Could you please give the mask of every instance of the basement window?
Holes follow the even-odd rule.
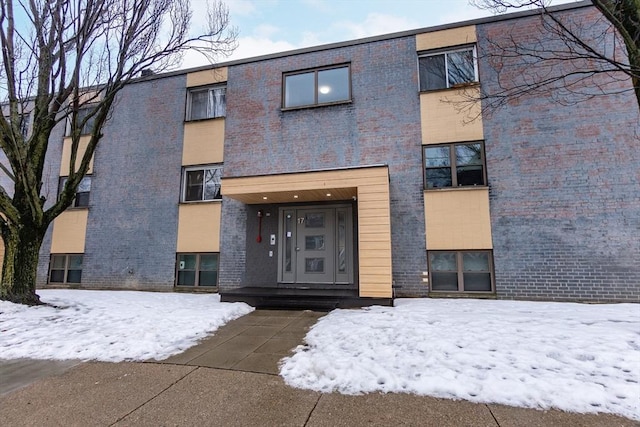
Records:
[[[80,283],[81,281],[83,258],[83,254],[51,254],[49,277],[49,283]]]
[[[214,287],[217,286],[218,274],[218,253],[177,253],[176,278],[176,286]]]
[[[429,280],[431,291],[440,292],[493,292],[493,264],[491,251],[428,251],[429,275]]]

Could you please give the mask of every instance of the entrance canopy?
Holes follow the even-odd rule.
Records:
[[[248,204],[272,204],[310,202],[332,202],[357,200],[357,206],[359,293],[360,297],[375,297],[392,298],[391,236],[389,182],[388,165],[374,165],[359,167],[269,175],[222,178],[222,195]]]

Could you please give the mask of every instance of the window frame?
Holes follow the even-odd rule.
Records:
[[[226,118],[226,104],[227,84],[225,83],[223,84],[219,84],[202,86],[192,87],[188,88],[187,95],[185,117],[185,122],[192,122],[222,118]],[[197,92],[202,92],[207,91],[207,95],[212,91],[218,90],[220,89],[224,89],[224,111],[222,115],[210,115],[210,111],[207,111],[207,116],[200,118],[192,118],[193,104],[193,94]],[[207,104],[207,110],[209,107]]]
[[[216,169],[220,170],[220,178],[222,177],[223,169],[223,164],[212,164],[210,165],[206,165],[186,166],[182,168],[180,203],[202,203],[219,202],[222,200],[221,187],[221,181],[218,185],[217,197],[213,199],[204,199],[205,195],[204,187],[205,183],[206,171]],[[188,172],[196,171],[201,170],[203,171],[202,195],[202,199],[198,200],[187,200],[187,186],[188,182],[187,178]]]
[[[344,104],[352,102],[353,93],[352,92],[352,85],[351,62],[333,65],[313,68],[309,69],[286,72],[282,73],[281,98],[281,107],[282,111],[294,110],[324,106]],[[348,76],[347,86],[348,88],[348,97],[345,99],[328,102],[318,102],[318,74],[323,71],[331,70],[345,68],[346,68]],[[286,106],[286,78],[290,76],[306,74],[310,74],[314,73],[314,102],[310,104],[291,106]]]
[[[84,253],[50,253],[49,268],[47,279],[47,284],[78,284],[82,283],[82,275],[84,260]],[[79,280],[71,282],[68,281],[69,271],[78,271],[76,270],[70,270],[70,260],[72,256],[78,256],[82,257],[81,264]],[[61,281],[52,281],[52,271],[62,271],[58,268],[53,269],[54,263],[54,257],[64,257],[64,261],[63,280]]]
[[[91,135],[95,121],[96,115],[94,114],[80,129],[80,136]],[[82,112],[86,111],[90,112],[87,115],[91,114],[91,111],[97,108],[97,104],[87,104],[89,105],[84,105],[78,108],[77,116],[80,121],[87,117],[80,118]],[[72,136],[72,128],[73,112],[71,111],[67,118],[67,124],[65,134],[66,138]]]
[[[469,141],[449,143],[422,145],[423,179],[423,187],[424,191],[432,191],[463,188],[477,188],[488,187],[487,171],[485,149],[485,145],[483,140],[478,140],[476,141]],[[458,182],[457,170],[458,166],[456,160],[456,152],[455,147],[462,145],[471,145],[473,144],[480,144],[481,150],[481,154],[482,174],[483,184],[465,185],[459,185]],[[449,156],[451,175],[451,186],[439,187],[428,187],[427,173],[427,169],[437,169],[434,167],[427,168],[427,157],[426,150],[429,148],[434,148],[437,147],[449,147]]]
[[[218,287],[220,267],[219,269],[220,256],[219,252],[176,252],[175,277],[174,286],[180,288],[186,288],[191,289],[195,288],[217,290]],[[203,256],[216,255],[216,263],[217,267],[216,272],[216,281],[215,285],[200,285],[200,276],[202,271],[214,271],[212,270],[201,270],[201,257]],[[195,270],[180,269],[180,256],[191,255],[196,256]],[[192,271],[195,273],[193,285],[178,284],[179,274],[180,271]]]
[[[423,93],[443,90],[447,90],[476,85],[479,85],[479,75],[478,66],[477,47],[476,43],[454,47],[421,52],[418,53],[418,68],[419,92]],[[451,85],[449,81],[448,64],[448,54],[467,51],[472,50],[474,74],[474,80],[469,82],[462,83]],[[444,55],[444,63],[445,65],[444,74],[446,81],[446,86],[441,88],[428,89],[428,88],[423,89],[422,87],[423,83],[421,78],[420,67],[420,61],[422,58],[438,56],[440,55]]]
[[[82,179],[79,185],[86,179],[90,180],[89,181],[89,191],[76,191],[72,203],[68,208],[78,208],[80,209],[89,207],[91,190],[92,180],[92,174],[86,174]],[[60,176],[58,184],[58,198],[62,191],[64,184],[68,178],[68,176]],[[86,199],[77,197],[80,195],[84,195],[87,194],[86,200],[86,204],[80,204],[79,200],[84,200]]]
[[[469,249],[467,250],[427,250],[427,259],[429,288],[429,292],[446,294],[447,293],[454,293],[477,294],[486,295],[495,294],[495,278],[494,269],[493,250],[487,249]],[[490,290],[486,291],[472,290],[464,290],[464,272],[463,257],[465,253],[484,253],[488,254],[488,261],[489,271],[480,271],[483,273],[489,273],[490,279]],[[431,253],[454,253],[456,257],[457,290],[433,290],[433,271],[431,263]]]

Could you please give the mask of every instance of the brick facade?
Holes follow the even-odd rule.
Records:
[[[562,105],[568,95],[557,92],[544,96],[526,96],[485,117],[484,127],[494,253],[496,290],[499,298],[607,301],[640,301],[640,152],[637,148],[640,133],[638,107],[628,82],[623,82],[626,93],[591,98],[578,97],[576,104]],[[496,45],[507,45],[511,36],[521,44],[538,38],[538,16],[512,21],[495,22],[477,27],[480,46],[488,36]],[[486,91],[497,90],[498,77],[515,79],[531,71],[520,61],[508,70],[509,75],[498,75],[481,53],[479,65],[482,84]],[[574,22],[591,23],[597,21],[592,8],[572,12]],[[593,30],[596,34],[602,28],[595,24]]]
[[[234,66],[229,69],[225,151],[225,177],[234,177],[381,164],[389,164],[392,220],[393,278],[399,292],[418,294],[425,292],[420,278],[426,262],[422,192],[421,128],[420,123],[415,37],[400,38],[302,54]],[[352,103],[286,111],[282,111],[282,73],[345,63],[351,64]],[[239,206],[227,207],[223,202],[223,228],[220,283],[222,288],[242,283],[237,254],[255,251],[255,240],[249,237],[245,241],[224,236],[230,216],[238,212]],[[241,227],[246,235],[247,224],[234,224]],[[229,273],[230,268],[236,269],[235,275]],[[269,260],[275,265],[277,256]],[[255,221],[251,214],[247,221]],[[247,270],[251,261],[247,256]]]

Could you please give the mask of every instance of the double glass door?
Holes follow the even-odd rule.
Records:
[[[283,208],[280,212],[280,223],[279,280],[284,283],[315,284],[353,284],[353,239],[352,210],[350,206],[343,207]]]

